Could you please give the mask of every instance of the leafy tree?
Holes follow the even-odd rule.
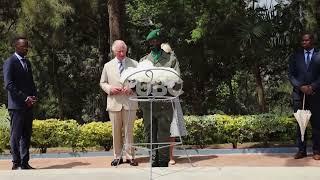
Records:
[[[1,1],[0,2],[0,73],[1,71],[0,78],[0,104],[5,103],[6,103],[6,91],[2,88],[4,87],[3,82],[3,76],[2,69],[4,60],[8,58],[13,51],[12,46],[11,48],[12,38],[13,38],[16,25],[18,17],[18,12],[20,5],[20,1],[12,0],[3,0]]]
[[[95,119],[105,120],[103,103],[99,86],[98,86],[101,69],[101,65],[104,63],[108,53],[104,52],[109,47],[104,44],[107,38],[106,27],[103,23],[106,16],[104,11],[100,10],[106,7],[106,4],[99,4],[103,1],[90,1],[86,0],[76,1],[69,1],[47,0],[39,2],[35,0],[24,0],[22,3],[22,12],[19,21],[19,31],[24,32],[29,36],[33,46],[31,57],[36,70],[34,71],[37,87],[39,87],[40,99],[38,108],[38,117],[44,117],[74,118],[80,120],[89,121]]]
[[[110,59],[110,44],[116,39],[124,39],[127,43],[129,48],[128,57],[138,60],[149,51],[145,38],[149,31],[156,28],[161,28],[166,40],[172,47],[179,60],[184,81],[184,93],[181,98],[183,107],[186,114],[198,115],[215,113],[240,114],[252,114],[268,111],[279,113],[289,112],[291,87],[287,79],[287,58],[299,45],[300,32],[307,30],[318,33],[319,27],[319,0],[297,0],[281,1],[274,7],[262,7],[254,0],[223,0],[207,1],[179,0],[174,1],[166,0],[132,0],[128,1],[102,0],[28,0],[14,1],[2,0],[0,8],[0,37],[1,69],[3,61],[14,51],[10,45],[12,37],[17,33],[26,34],[32,42],[32,48],[29,57],[33,65],[35,78],[39,92],[39,102],[36,113],[36,118],[72,118],[82,122],[107,119],[105,110],[106,104],[105,94],[98,85],[103,65]],[[0,90],[0,103],[4,103],[6,99],[4,90]],[[1,79],[0,86],[4,86]]]

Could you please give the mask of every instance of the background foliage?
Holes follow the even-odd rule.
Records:
[[[9,115],[7,110],[3,104],[1,107],[0,105],[0,154],[4,149],[8,148],[9,136],[10,123],[9,119]]]
[[[153,28],[162,28],[165,41],[169,42],[174,50],[180,62],[181,70],[184,81],[184,93],[181,98],[185,114],[192,115],[204,115],[217,113],[236,115],[256,114],[270,112],[281,115],[291,113],[291,87],[287,79],[287,58],[299,45],[299,36],[301,32],[307,30],[319,34],[320,0],[298,0],[278,1],[277,5],[261,6],[262,0],[217,0],[213,1],[173,0],[120,0],[126,4],[122,10],[126,14],[123,23],[124,39],[129,47],[128,56],[138,60],[149,51],[145,41],[146,34]],[[4,61],[13,51],[11,45],[13,37],[17,34],[26,34],[32,43],[29,58],[33,64],[35,81],[39,92],[39,102],[36,108],[35,115],[36,119],[47,119],[51,118],[66,119],[74,119],[80,123],[107,120],[105,95],[98,86],[103,64],[109,60],[109,23],[108,0],[1,0],[0,11],[0,69]],[[0,92],[0,104],[6,104],[6,92],[1,87]],[[0,86],[3,86],[3,78],[1,74]]]
[[[217,115],[195,116],[185,116],[186,124],[188,131],[188,135],[183,138],[185,145],[195,145],[201,148],[214,144],[218,144],[231,143],[235,149],[239,143],[250,142],[263,142],[267,144],[271,142],[282,142],[292,144],[295,138],[296,124],[294,117],[284,116],[273,114],[248,115],[244,116],[232,116],[215,114]],[[46,152],[47,148],[54,147],[67,147],[71,148],[75,151],[85,151],[91,147],[102,147],[106,150],[110,149],[112,145],[112,128],[110,122],[93,122],[82,125],[80,125],[74,120],[46,119],[48,120],[35,120],[33,123],[32,148],[39,148],[42,153]],[[134,129],[134,140],[138,143],[145,142],[142,119],[135,120]],[[9,130],[4,126],[0,126],[0,151],[9,147]]]

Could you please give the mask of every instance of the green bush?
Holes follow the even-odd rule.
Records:
[[[75,149],[80,133],[79,128],[79,124],[74,120],[66,120],[64,121],[57,121],[56,124],[56,128],[54,131],[55,136],[57,140],[56,140],[58,144],[59,147],[72,147],[72,149]]]
[[[184,138],[185,142],[185,144],[195,145],[199,145],[200,147],[204,147],[205,145],[212,144],[213,140],[215,142],[223,142],[222,138],[219,135],[219,131],[214,120],[214,116],[210,115],[206,116],[185,116],[184,118],[186,122],[186,127],[188,131],[188,135]]]
[[[1,106],[0,107],[0,153],[4,151],[4,149],[8,148],[9,146],[9,138],[10,121],[8,112],[4,105],[3,105]]]
[[[133,133],[134,137],[134,141],[137,143],[140,143],[145,142],[146,139],[144,133],[144,125],[142,119],[137,119],[139,120],[135,120],[134,124]]]
[[[184,139],[184,144],[196,145],[202,148],[208,145],[226,143],[231,143],[235,149],[238,143],[249,142],[257,142],[282,141],[287,142],[295,139],[296,125],[294,117],[282,116],[275,114],[267,114],[240,116],[233,116],[214,114],[216,115],[198,116],[185,116],[187,130],[188,134]],[[104,147],[107,151],[112,145],[112,127],[110,122],[92,122],[84,125],[80,125],[74,120],[66,120],[50,119],[46,120],[34,120],[33,124],[32,147],[36,148],[40,148],[43,153],[48,147],[70,147],[74,150],[78,149],[85,150],[90,147],[99,146]],[[9,147],[9,128],[8,113],[3,105],[0,110],[0,117],[1,121],[0,128],[0,151]],[[135,120],[134,129],[134,136],[135,142],[145,142],[142,119]]]
[[[0,152],[1,154],[4,150],[9,148],[10,133],[9,128],[5,127],[0,127]]]
[[[194,144],[202,146],[211,144],[222,143],[231,143],[235,149],[238,143],[249,142],[262,142],[266,143],[269,141],[287,141],[295,139],[296,125],[294,117],[281,116],[274,114],[246,115],[248,116],[237,116],[219,115],[217,114],[212,116],[211,115],[207,116],[198,117],[192,116],[186,117],[186,123],[189,133],[187,137],[187,144]]]
[[[251,141],[258,141],[266,143],[269,141],[286,141],[291,140],[295,138],[296,126],[296,122],[294,118],[293,117],[289,117],[281,116],[274,114],[260,114],[262,115],[257,115],[249,116],[251,117],[246,119],[250,120],[248,122],[250,128],[249,130],[253,133],[254,137]]]
[[[232,143],[233,147],[237,149],[237,143],[241,143],[246,141],[250,141],[252,138],[252,133],[248,127],[248,117],[240,116],[236,116],[218,115],[214,115],[214,120],[216,121],[217,127],[220,131],[219,135],[220,134],[224,136],[224,138],[225,142],[230,143]]]
[[[90,122],[92,123],[85,124],[79,127],[79,136],[77,142],[77,147],[81,148],[83,150],[88,147],[100,146],[105,147],[106,150],[110,148],[112,145],[112,127],[110,122]]]
[[[33,123],[33,129],[31,143],[32,146],[40,149],[42,153],[45,153],[47,148],[51,147],[55,147],[59,145],[58,139],[55,133],[56,133],[56,128],[57,130],[59,124],[59,120],[57,119],[49,119],[47,120],[34,120]]]

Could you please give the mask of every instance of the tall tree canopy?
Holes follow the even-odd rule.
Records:
[[[207,1],[177,0],[173,1],[167,0],[117,0],[19,0],[2,0],[0,8],[0,43],[1,69],[3,61],[13,52],[11,41],[15,34],[25,34],[30,39],[32,46],[29,57],[34,67],[34,74],[39,93],[39,104],[36,111],[36,118],[47,118],[51,117],[66,118],[73,118],[81,122],[96,120],[106,120],[105,105],[105,94],[100,90],[99,81],[103,65],[111,58],[110,45],[115,39],[124,39],[127,43],[129,48],[128,57],[138,60],[149,51],[145,39],[149,31],[156,28],[161,28],[167,42],[171,45],[179,60],[184,81],[184,93],[181,97],[185,113],[197,115],[214,113],[241,114],[251,114],[270,111],[281,113],[290,111],[290,95],[291,87],[287,79],[287,58],[298,45],[300,32],[308,30],[317,33],[319,29],[320,0],[296,0],[280,1],[276,6],[262,7],[254,0],[223,0]],[[1,89],[0,100],[1,104],[6,102],[5,91]],[[4,85],[2,79],[0,85]]]

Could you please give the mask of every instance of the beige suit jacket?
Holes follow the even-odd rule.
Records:
[[[129,98],[131,96],[125,95],[111,95],[110,92],[112,87],[114,86],[121,87],[124,85],[120,83],[120,74],[118,66],[118,60],[115,58],[105,64],[101,75],[100,84],[101,88],[108,94],[107,101],[107,106],[106,110],[109,111],[121,111],[122,107],[126,110],[137,110],[138,108],[138,103],[135,101],[130,101]],[[127,57],[123,60],[124,62],[124,66],[125,70],[129,67],[136,67],[138,62],[134,60]],[[136,94],[132,95],[133,96]]]

